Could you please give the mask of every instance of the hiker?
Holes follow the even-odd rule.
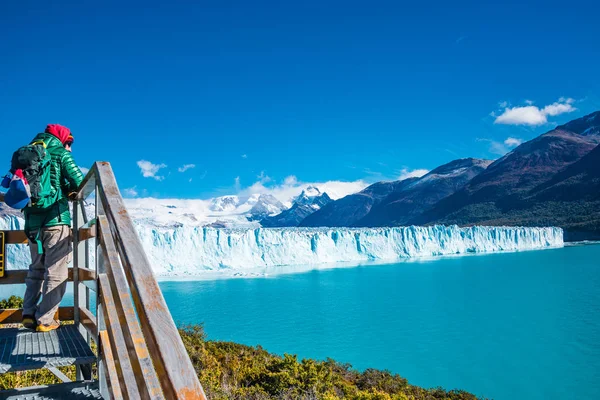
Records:
[[[54,318],[66,290],[68,274],[68,264],[72,258],[72,245],[71,216],[68,202],[67,193],[75,193],[83,179],[82,172],[75,162],[70,151],[73,139],[69,129],[58,124],[49,124],[44,133],[38,134],[33,140],[31,145],[42,145],[49,155],[49,178],[40,178],[41,186],[48,186],[40,190],[47,192],[44,205],[30,204],[23,209],[25,217],[25,226],[32,260],[26,280],[26,290],[24,298],[22,323],[24,327],[42,332],[50,331],[60,327],[60,322]],[[69,150],[64,147],[69,145]]]

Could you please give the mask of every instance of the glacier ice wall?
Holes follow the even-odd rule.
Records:
[[[27,245],[6,245],[6,269],[25,269],[29,266],[31,259],[29,248]],[[0,219],[0,230],[24,230],[24,220],[13,216],[7,216]]]
[[[157,275],[168,276],[196,275],[207,271],[240,270],[262,267],[294,266],[341,262],[387,261],[444,255],[537,249],[563,246],[563,230],[558,228],[492,227],[477,227],[460,228],[456,226],[402,227],[366,229],[335,228],[249,229],[218,229],[186,226],[169,228],[150,226],[136,221],[136,226],[143,245]],[[22,254],[26,249],[13,249],[9,255],[9,262],[24,269],[23,259],[29,256]],[[6,220],[0,223],[0,229],[7,229]],[[14,229],[19,229],[18,221],[13,223]]]

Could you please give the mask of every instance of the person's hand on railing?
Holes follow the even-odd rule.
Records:
[[[72,201],[76,201],[77,199],[77,197],[78,193],[76,192],[70,192],[67,197],[68,197],[68,200]]]

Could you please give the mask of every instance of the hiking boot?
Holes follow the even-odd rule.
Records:
[[[24,328],[31,330],[35,330],[37,325],[37,323],[34,317],[29,315],[24,315],[22,319],[22,323]]]
[[[57,329],[61,326],[59,321],[54,320],[54,321],[49,324],[41,324],[37,325],[36,331],[39,332],[49,332]]]

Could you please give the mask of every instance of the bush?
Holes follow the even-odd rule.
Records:
[[[473,400],[478,398],[467,392],[454,390],[450,392],[440,388],[426,389],[410,385],[407,380],[396,374],[386,371],[371,369],[360,372],[352,369],[351,365],[338,363],[334,360],[318,361],[310,359],[298,360],[296,355],[285,354],[282,356],[270,354],[259,346],[253,347],[234,343],[207,340],[201,325],[185,326],[180,331],[181,336],[206,393],[209,399],[248,399],[252,400],[275,399],[321,399],[326,400],[343,399],[366,400],[432,400],[437,399],[460,400]]]
[[[16,296],[12,295],[8,299],[4,299],[0,300],[0,309],[19,309],[23,307],[23,298]]]

